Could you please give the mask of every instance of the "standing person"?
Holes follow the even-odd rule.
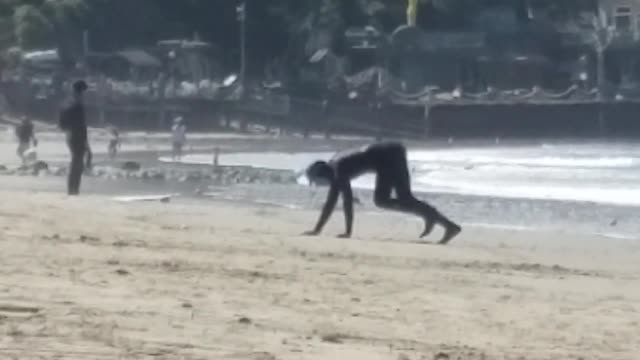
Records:
[[[38,142],[35,136],[35,132],[33,122],[26,116],[22,118],[21,123],[16,127],[15,131],[18,141],[17,155],[19,156],[21,160],[23,165],[25,165],[27,161],[25,154],[26,151],[30,149],[32,143],[35,148],[37,146]]]
[[[59,120],[59,126],[66,134],[66,139],[71,155],[71,159],[68,177],[67,188],[69,195],[78,195],[80,191],[81,178],[85,167],[85,160],[87,163],[87,167],[91,167],[91,152],[88,140],[88,135],[83,98],[84,92],[89,88],[84,80],[78,80],[72,84],[73,97],[69,103],[64,105],[60,113]]]
[[[180,160],[182,156],[183,147],[186,141],[186,127],[184,124],[183,118],[180,116],[174,119],[174,123],[172,127],[172,147],[173,155],[172,153],[173,160]]]
[[[328,162],[318,161],[312,164],[306,171],[307,176],[311,183],[330,184],[330,189],[320,217],[314,229],[305,233],[305,235],[319,235],[334,209],[339,195],[342,194],[346,228],[346,232],[339,237],[347,238],[351,236],[353,219],[353,196],[350,181],[366,173],[372,172],[376,174],[374,201],[377,206],[386,209],[414,214],[422,218],[425,222],[425,228],[421,237],[427,236],[432,230],[435,223],[441,224],[445,229],[445,234],[439,243],[444,245],[461,232],[461,227],[447,218],[434,208],[427,204],[415,198],[411,191],[410,178],[405,148],[402,144],[394,143],[377,143],[361,149],[339,155]],[[393,190],[395,190],[395,198],[390,197]]]
[[[120,135],[118,130],[116,126],[113,125],[108,128],[109,134],[109,138],[108,153],[111,159],[113,159],[116,157],[118,149],[120,148]]]

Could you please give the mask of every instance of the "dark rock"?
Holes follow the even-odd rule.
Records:
[[[130,275],[129,271],[128,271],[124,269],[119,269],[115,271],[117,275],[125,276]]]
[[[121,169],[125,171],[139,171],[141,168],[141,164],[137,162],[133,161],[127,161],[122,164]]]

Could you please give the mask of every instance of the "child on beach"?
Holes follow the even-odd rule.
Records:
[[[109,135],[108,152],[109,156],[112,160],[116,157],[118,149],[119,149],[121,145],[119,132],[117,128],[118,127],[112,126],[114,125],[108,127]]]
[[[21,122],[16,128],[15,132],[18,142],[17,154],[21,161],[24,166],[27,162],[27,151],[33,147],[37,147],[38,142],[35,136],[34,126],[30,119],[24,116]],[[29,151],[30,154],[35,154],[35,151]]]
[[[174,121],[172,128],[172,156],[174,161],[181,160],[183,147],[186,141],[186,127],[184,124],[182,117],[177,117]]]

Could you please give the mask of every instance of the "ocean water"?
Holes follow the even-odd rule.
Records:
[[[487,196],[494,197],[551,200],[580,201],[619,205],[640,206],[640,143],[596,143],[552,144],[548,143],[538,145],[435,149],[409,149],[408,157],[412,175],[412,186],[415,191]],[[219,161],[222,165],[240,165],[301,171],[316,159],[329,159],[334,153],[242,153],[221,155]],[[185,157],[184,162],[196,164],[212,164],[212,155],[193,154]],[[373,189],[376,177],[366,175],[353,181],[354,188]],[[300,177],[300,184],[306,184],[306,178]]]
[[[570,143],[566,142],[482,147],[410,148],[408,155],[414,192],[457,221],[475,225],[521,229],[549,229],[582,233],[599,233],[610,237],[635,238],[640,232],[640,143]],[[324,200],[325,189],[309,189],[305,176],[299,176],[299,187],[283,186],[262,186],[244,185],[220,191],[220,197],[286,206],[319,208]],[[302,171],[314,160],[332,158],[333,153],[263,153],[220,154],[219,163],[225,165],[251,166]],[[375,211],[370,192],[374,187],[376,177],[366,174],[353,182],[356,195],[363,199],[364,211]],[[212,155],[193,154],[183,158],[184,162],[196,164],[211,164]]]

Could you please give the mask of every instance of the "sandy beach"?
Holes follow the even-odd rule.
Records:
[[[0,253],[0,359],[496,359],[637,359],[640,349],[637,333],[640,323],[639,242],[552,233],[524,232],[468,228],[447,247],[414,243],[421,224],[409,217],[379,214],[356,215],[356,236],[349,241],[333,238],[342,228],[342,219],[336,215],[323,236],[310,238],[297,235],[313,224],[317,211],[296,211],[267,207],[195,202],[179,198],[169,203],[120,203],[105,197],[87,195],[79,198],[20,190],[0,193]]]
[[[219,193],[244,193],[237,202],[180,196],[167,203],[120,203],[111,195],[144,188],[147,183],[85,179],[83,197],[65,197],[63,177],[0,176],[0,359],[249,359],[253,360],[314,359],[470,360],[509,359],[527,360],[588,359],[635,360],[640,356],[640,262],[640,240],[632,237],[618,239],[574,233],[570,222],[565,230],[532,230],[506,230],[468,225],[490,210],[518,217],[537,208],[534,218],[563,214],[574,224],[593,208],[585,205],[577,211],[569,204],[502,202],[441,195],[432,197],[437,206],[453,212],[464,223],[464,232],[447,247],[436,245],[441,229],[425,244],[415,241],[422,224],[412,217],[357,207],[354,239],[335,239],[344,224],[339,209],[321,237],[299,236],[316,222],[321,198],[293,209],[245,201],[265,195],[308,197],[308,189],[279,186],[256,188],[219,187]],[[221,146],[229,151],[299,147],[332,148],[349,143],[298,140],[203,135],[193,144],[201,149]],[[130,134],[123,158],[157,162],[158,153],[168,150],[166,135]],[[42,131],[41,159],[63,163],[68,156],[60,134]],[[626,208],[600,209],[601,222],[633,222],[637,218]],[[15,144],[8,130],[0,141],[0,162],[12,166]],[[94,135],[98,162],[103,156],[100,135]],[[471,211],[475,218],[461,216]],[[367,204],[371,195],[363,192]]]

